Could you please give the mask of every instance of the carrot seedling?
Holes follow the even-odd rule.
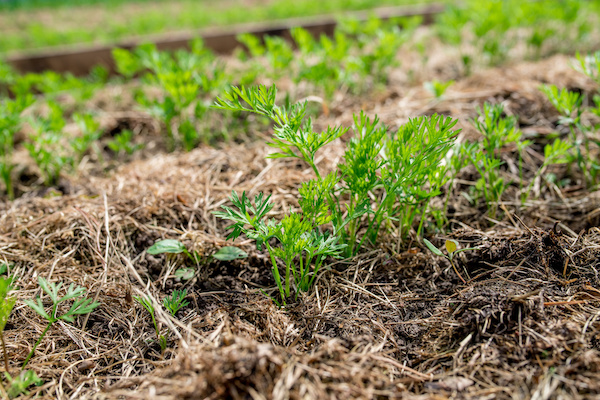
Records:
[[[445,241],[445,248],[448,254],[446,255],[439,249],[433,245],[430,241],[424,238],[423,241],[430,251],[436,255],[446,258],[451,264],[455,272],[462,282],[466,284],[467,283],[458,271],[455,264],[453,260],[458,253],[465,251],[473,250],[477,250],[477,247],[473,248],[468,248],[458,249],[458,243],[454,240],[449,239]]]
[[[67,293],[60,298],[58,292],[62,286],[62,282],[57,284],[49,282],[40,275],[38,282],[43,291],[50,297],[52,304],[50,314],[46,311],[41,299],[38,296],[35,300],[24,300],[27,305],[48,321],[47,325],[22,365],[23,370],[27,364],[45,335],[53,324],[60,320],[73,323],[76,315],[88,314],[100,305],[100,303],[85,297],[86,289],[72,283],[68,288]],[[68,311],[59,315],[58,305],[68,300],[74,300]]]
[[[270,196],[266,197],[261,193],[255,197],[253,203],[243,192],[241,198],[233,191],[230,200],[234,207],[222,206],[224,211],[215,212],[215,216],[234,222],[226,229],[231,230],[227,238],[234,239],[243,234],[256,242],[258,250],[262,250],[264,245],[270,256],[272,267],[272,273],[280,295],[281,302],[270,296],[278,305],[285,305],[288,297],[292,294],[292,287],[297,297],[301,291],[308,291],[314,282],[318,272],[327,256],[339,257],[342,250],[346,245],[337,243],[338,239],[335,235],[323,234],[318,231],[315,221],[324,222],[319,216],[324,214],[308,206],[303,210],[303,214],[291,213],[278,222],[274,220],[266,220],[266,214],[272,209],[273,205],[269,203]],[[284,263],[284,274],[280,273],[277,258]],[[270,244],[270,239],[275,239],[276,243]]]
[[[167,344],[167,340],[165,336],[161,334],[156,320],[154,304],[153,306],[152,301],[149,297],[135,296],[134,295],[134,299],[139,303],[150,313],[155,332],[158,339],[159,344],[161,348],[161,354],[163,354],[166,348]]]

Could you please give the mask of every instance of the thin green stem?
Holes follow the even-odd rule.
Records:
[[[311,166],[317,177],[319,181],[322,181],[322,178],[314,162],[314,159],[310,158],[312,159],[305,159],[310,166]]]
[[[5,369],[6,372],[9,373],[9,362],[6,348],[4,338],[3,333],[4,332],[0,331],[0,339],[2,347],[4,357]]]
[[[417,232],[417,238],[421,236],[421,234],[425,219],[425,215],[428,209],[430,201],[428,200],[423,208],[421,215],[420,220],[419,226]]]
[[[281,295],[282,299],[282,304],[285,305],[286,303],[286,298],[283,286],[281,282],[281,278],[279,272],[275,258],[273,254],[271,246],[267,243],[266,242],[266,246],[271,259],[272,265],[272,272]]]
[[[49,321],[49,323],[44,330],[32,349],[28,355],[22,366],[22,370],[24,370],[29,361],[33,355],[38,346],[51,326],[56,320],[52,320],[54,321]]]
[[[1,172],[2,178],[5,184],[7,193],[9,200],[13,200],[14,198],[14,190],[11,177],[11,172],[10,161],[4,159],[2,162]]]
[[[285,274],[285,291],[286,297],[289,297],[290,293],[290,264],[286,259]]]
[[[353,255],[357,253],[361,248],[365,239],[371,234],[371,231],[375,222],[380,216],[384,209],[384,207],[390,196],[388,192],[380,204],[371,221],[369,225],[358,246],[354,252]],[[377,227],[374,233],[374,237],[372,241],[375,244],[378,234],[378,229],[380,225],[378,222]]]
[[[314,271],[308,286],[310,287],[313,285],[314,281],[315,280],[319,270],[324,258],[323,256],[319,256],[316,261]]]

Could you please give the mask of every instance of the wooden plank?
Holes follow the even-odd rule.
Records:
[[[326,34],[332,35],[337,23],[334,16],[319,16],[306,18],[296,18],[256,24],[243,24],[231,27],[206,29],[195,31],[189,31],[158,36],[135,37],[112,45],[54,48],[32,52],[9,55],[6,60],[11,66],[22,73],[31,72],[38,73],[47,70],[51,70],[62,73],[70,72],[76,75],[87,75],[94,66],[101,65],[114,74],[114,64],[111,53],[112,49],[116,47],[131,49],[142,43],[154,42],[159,50],[172,50],[186,48],[191,40],[201,36],[207,47],[219,54],[228,54],[240,45],[236,38],[240,33],[249,33],[262,37],[268,35],[290,38],[290,28],[300,26],[306,29],[314,35]],[[345,14],[360,20],[365,20],[374,14],[383,19],[400,17],[421,16],[425,24],[431,23],[435,15],[443,11],[444,6],[439,4],[432,4],[424,6],[389,7]]]

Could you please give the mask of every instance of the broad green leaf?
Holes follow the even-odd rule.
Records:
[[[436,255],[440,256],[444,256],[442,252],[436,247],[428,240],[427,239],[423,239],[423,240],[425,244],[429,249],[432,252]]]
[[[176,270],[174,274],[175,277],[180,279],[187,280],[191,279],[194,275],[195,272],[193,268],[185,267]]]
[[[7,298],[0,299],[2,302],[0,305],[0,333],[3,331],[12,310],[14,306],[16,299],[15,297],[10,296]]]
[[[248,257],[248,254],[242,250],[236,247],[232,246],[228,246],[221,248],[218,252],[213,255],[214,258],[223,261],[229,261],[237,259],[246,258]]]
[[[148,249],[147,252],[148,254],[155,255],[164,253],[173,254],[177,254],[185,252],[187,250],[185,246],[180,242],[176,240],[172,239],[166,239],[157,242]]]
[[[450,255],[451,254],[453,253],[457,250],[458,246],[457,242],[454,240],[446,240],[445,245],[446,249]]]

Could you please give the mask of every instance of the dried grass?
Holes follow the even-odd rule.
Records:
[[[312,175],[310,170],[297,162],[263,159],[269,148],[259,142],[216,149],[201,148],[186,154],[159,154],[121,166],[109,177],[82,175],[67,196],[42,198],[32,192],[11,203],[3,203],[0,219],[0,258],[15,265],[21,301],[40,294],[35,276],[82,285],[103,304],[95,312],[73,325],[58,323],[50,330],[29,364],[47,383],[31,392],[43,398],[158,398],[298,399],[303,398],[514,399],[585,398],[600,394],[597,376],[600,366],[600,284],[598,275],[600,242],[598,193],[557,193],[541,185],[538,199],[522,209],[517,203],[503,205],[502,219],[493,225],[482,210],[474,209],[459,196],[453,197],[454,221],[451,236],[465,246],[479,246],[481,250],[464,253],[459,262],[469,280],[464,286],[448,263],[409,245],[401,253],[394,252],[396,238],[351,260],[335,263],[320,275],[314,290],[283,311],[256,290],[273,286],[266,257],[247,242],[236,243],[250,253],[248,260],[204,265],[193,280],[181,283],[171,276],[179,259],[148,255],[145,250],[159,238],[178,238],[206,256],[225,244],[224,224],[212,216],[233,190],[273,194],[273,216],[297,205],[297,186]],[[543,80],[589,91],[588,83],[565,67],[566,57],[483,72],[456,84],[442,102],[433,101],[418,87],[397,98],[400,88],[388,88],[387,97],[332,104],[330,116],[318,118],[317,124],[347,122],[360,101],[393,126],[418,113],[447,112],[462,118],[466,136],[474,135],[465,122],[485,100],[503,101],[532,132],[553,128],[554,114],[535,89]],[[19,301],[4,333],[14,373],[45,326],[38,316]],[[170,331],[168,351],[162,356],[146,311],[132,300],[132,295],[149,295],[158,303],[166,294],[186,286],[191,304],[174,318],[160,311],[157,316],[163,332]],[[321,164],[330,169],[341,161],[343,146],[335,145],[321,153]]]

